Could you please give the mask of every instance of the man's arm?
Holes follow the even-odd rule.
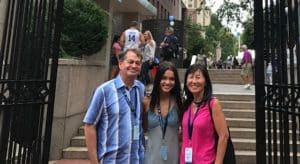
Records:
[[[100,164],[100,162],[98,162],[97,151],[97,147],[96,134],[96,130],[94,125],[90,124],[85,124],[84,130],[85,130],[86,145],[87,145],[88,150],[88,154],[90,161],[91,164]]]

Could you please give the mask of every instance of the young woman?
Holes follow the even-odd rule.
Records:
[[[227,125],[224,114],[221,107],[219,100],[213,97],[212,96],[212,86],[210,78],[206,67],[199,64],[194,65],[190,66],[185,75],[184,86],[184,91],[186,95],[186,99],[183,106],[184,112],[182,122],[182,132],[183,132],[181,153],[180,158],[180,163],[183,164],[189,163],[198,164],[222,164],[229,134],[228,133]],[[218,141],[216,141],[215,132],[219,136]],[[211,117],[209,109],[212,113]]]
[[[112,45],[111,48],[111,62],[112,68],[111,72],[110,79],[113,79],[118,73],[119,71],[118,62],[119,64],[118,60],[118,56],[121,52],[122,49],[120,43],[120,37],[119,35],[115,35],[113,39]]]
[[[142,82],[146,85],[148,85],[150,83],[150,79],[149,72],[150,67],[152,64],[155,54],[156,44],[154,40],[150,31],[146,31],[144,32],[145,44],[143,52],[143,62],[141,72],[141,78],[140,78]]]
[[[145,112],[144,119],[144,129],[148,131],[148,139],[146,147],[145,158],[145,164],[178,164],[179,158],[179,145],[178,132],[180,123],[179,116],[179,111],[182,105],[181,103],[180,84],[179,80],[178,73],[174,65],[170,62],[162,62],[159,66],[156,76],[155,76],[153,89],[150,97],[145,97],[144,102],[144,108]]]

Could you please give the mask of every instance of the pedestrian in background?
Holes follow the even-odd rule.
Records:
[[[220,102],[217,98],[212,97],[212,86],[210,78],[207,69],[203,66],[199,64],[194,64],[189,67],[185,74],[184,87],[184,91],[186,95],[186,99],[183,105],[184,112],[182,120],[182,143],[180,159],[180,164],[192,163],[195,164],[222,164],[227,144],[229,133],[227,129],[227,125],[224,114],[222,110]],[[216,132],[219,137],[216,141]]]
[[[153,89],[150,97],[144,97],[144,111],[143,124],[144,128],[147,132],[148,136],[148,140],[146,148],[145,159],[145,164],[178,164],[179,158],[179,138],[178,138],[180,122],[179,115],[182,104],[181,102],[180,85],[178,74],[175,66],[171,62],[163,61],[158,67],[157,73],[155,77]]]
[[[121,53],[122,49],[120,43],[120,37],[119,35],[115,35],[113,39],[112,45],[111,48],[111,62],[112,68],[111,72],[110,79],[114,78],[118,73],[119,69],[118,64],[119,57],[117,56]]]
[[[241,47],[243,52],[243,57],[241,62],[242,68],[241,73],[241,77],[245,85],[244,88],[247,89],[251,89],[251,83],[252,67],[252,58],[251,54],[248,50],[246,45],[242,45]]]
[[[145,45],[143,51],[143,61],[141,73],[140,79],[143,83],[144,85],[148,85],[150,82],[149,69],[154,66],[153,65],[154,62],[153,62],[155,54],[156,44],[150,31],[145,31],[144,34],[145,41]]]
[[[176,59],[178,54],[178,39],[174,34],[174,29],[171,27],[167,27],[165,31],[165,36],[163,40],[160,45],[160,46],[162,52],[163,60],[166,61],[171,61],[172,59]]]
[[[139,23],[135,21],[133,21],[130,23],[130,27],[122,33],[120,40],[120,42],[123,48],[123,51],[126,51],[128,49],[135,49],[139,48],[143,46],[145,41],[144,38],[143,34],[139,31]]]
[[[105,163],[139,164],[143,163],[144,155],[144,148],[142,143],[143,139],[141,124],[142,101],[144,96],[144,85],[136,79],[141,69],[141,62],[142,57],[139,51],[135,49],[128,49],[119,55],[119,69],[120,67],[119,75],[115,78],[99,86],[95,91],[83,121],[85,124],[85,131],[86,143],[91,164]]]

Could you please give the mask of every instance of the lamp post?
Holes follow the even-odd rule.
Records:
[[[237,56],[238,56],[240,49],[240,32],[237,32],[238,40],[238,47]]]

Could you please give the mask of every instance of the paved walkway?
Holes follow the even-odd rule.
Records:
[[[49,164],[90,164],[89,160],[74,160],[76,159],[72,160],[69,160],[65,159],[67,160],[60,160],[54,161],[50,161]]]
[[[241,94],[246,95],[244,94],[255,95],[255,86],[253,85],[251,85],[251,89],[244,89],[244,85],[238,85],[222,84],[213,84],[213,93],[221,94],[219,93],[226,94],[239,94],[237,95]]]

